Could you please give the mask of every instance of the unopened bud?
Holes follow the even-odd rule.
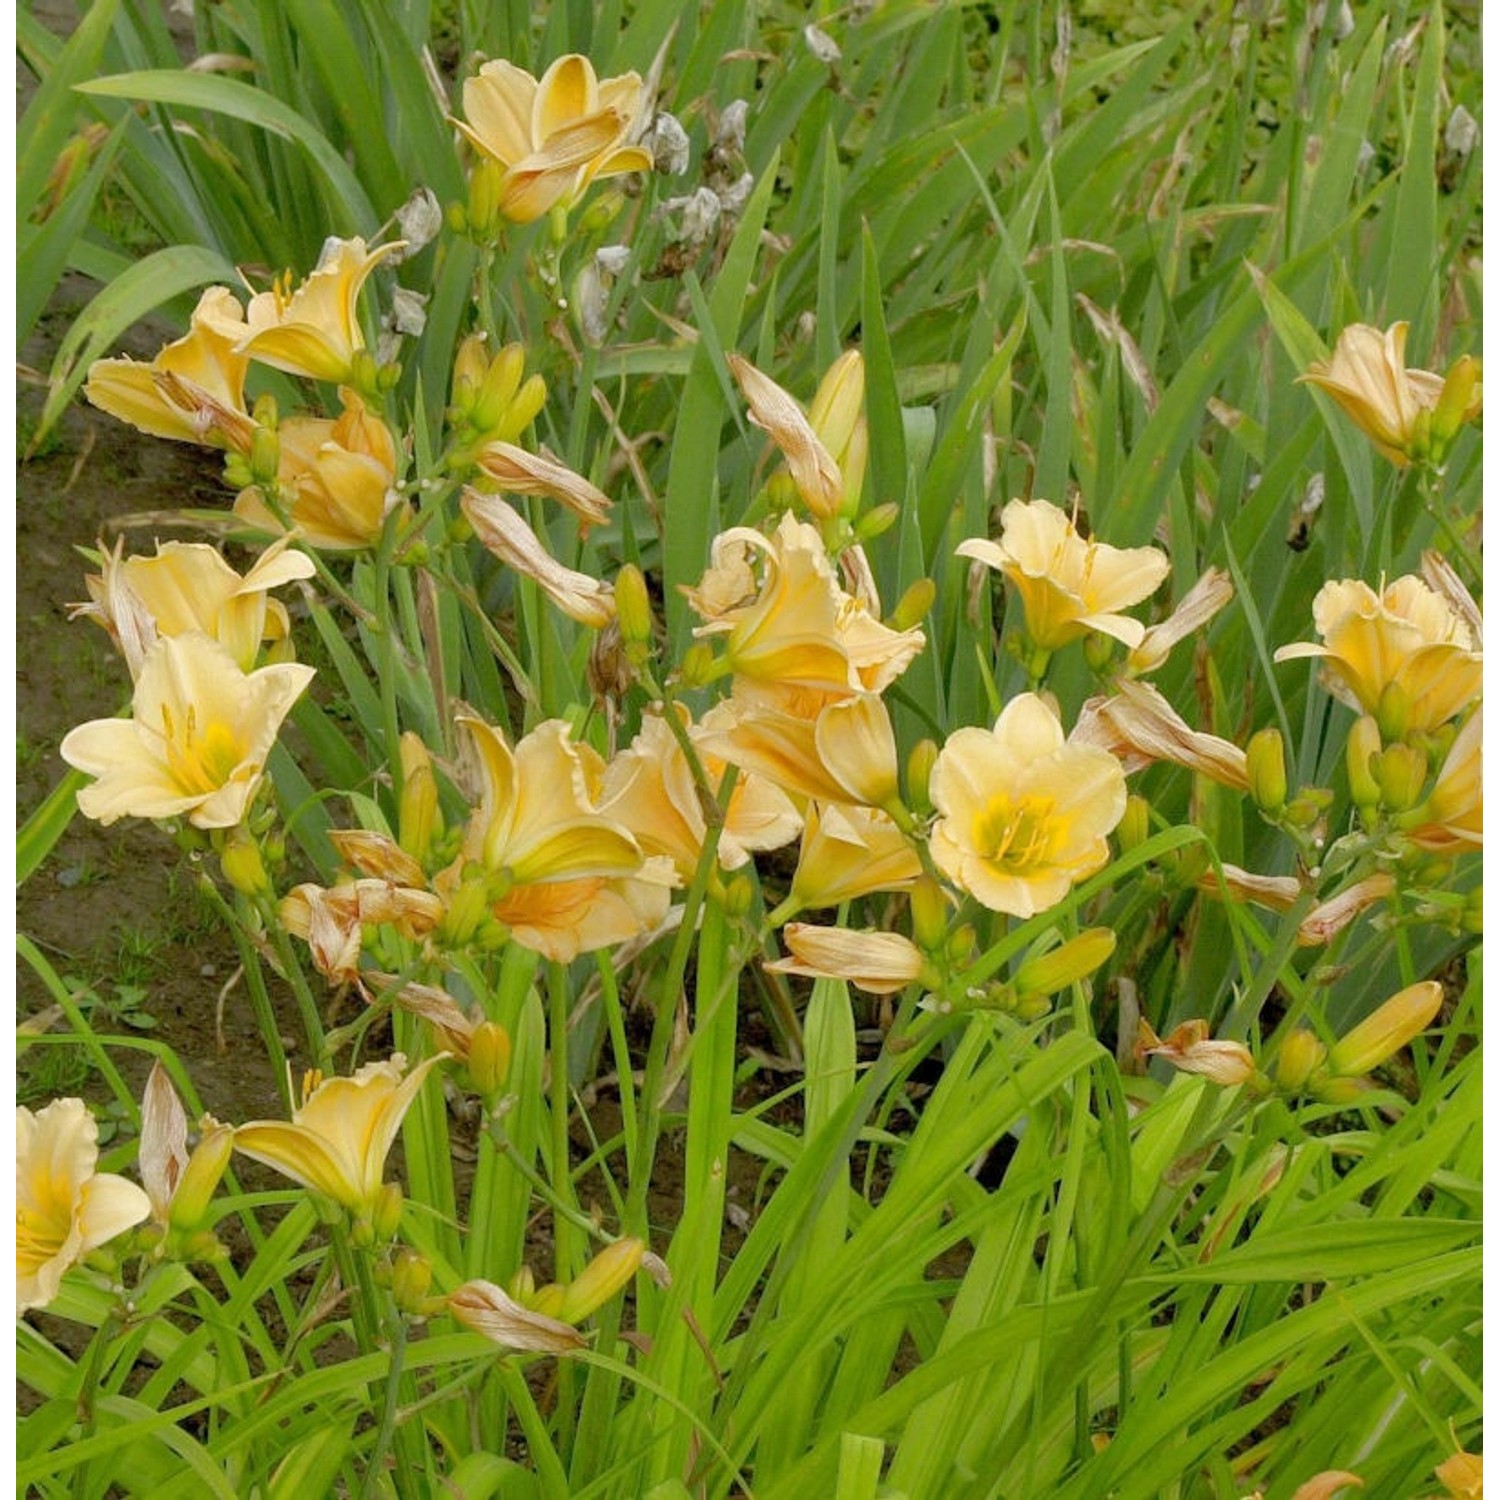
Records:
[[[873,507],[859,518],[853,529],[856,540],[862,542],[871,541],[888,530],[900,519],[900,506],[892,502],[887,502]]]
[[[744,874],[737,874],[729,877],[723,881],[720,898],[720,905],[726,916],[739,919],[747,914],[753,901],[754,891],[754,883]]]
[[[482,876],[465,878],[448,902],[439,931],[442,939],[449,947],[460,947],[467,945],[489,913],[489,902],[486,878]]]
[[[1288,1092],[1296,1092],[1302,1089],[1314,1071],[1322,1065],[1327,1055],[1327,1048],[1311,1031],[1299,1028],[1291,1033],[1282,1043],[1276,1056],[1274,1075],[1277,1086]]]
[[[591,234],[606,229],[620,213],[625,201],[623,195],[615,189],[596,194],[576,222],[580,234]]]
[[[1459,925],[1464,932],[1476,935],[1483,935],[1483,911],[1482,888],[1477,886],[1466,894]]]
[[[920,624],[932,607],[936,594],[936,586],[932,579],[923,577],[911,584],[891,612],[885,623],[893,630],[906,631]]]
[[[280,453],[279,436],[273,428],[262,426],[256,428],[251,444],[249,459],[250,478],[253,483],[268,487],[275,485],[279,467]]]
[[[469,229],[469,219],[467,210],[464,204],[456,201],[448,203],[444,213],[445,222],[450,231],[459,234],[466,234]]]
[[[621,567],[615,578],[614,591],[616,616],[623,639],[629,644],[649,644],[653,635],[653,622],[649,595],[644,577],[639,567],[630,562]]]
[[[526,379],[510,403],[502,419],[492,435],[500,441],[516,442],[530,425],[545,404],[547,391],[545,381],[541,375],[533,374]]]
[[[578,1276],[566,1287],[561,1309],[556,1315],[562,1322],[577,1323],[622,1291],[639,1269],[645,1249],[644,1242],[637,1238],[622,1238],[598,1253]]]
[[[914,938],[919,948],[928,953],[941,952],[949,938],[950,904],[940,884],[930,876],[925,874],[917,877],[910,894]]]
[[[1332,799],[1332,793],[1328,789],[1316,787],[1304,787],[1286,805],[1283,813],[1284,821],[1292,827],[1303,830],[1313,830],[1323,817]]]
[[[1480,395],[1481,365],[1479,360],[1469,355],[1463,355],[1450,367],[1437,403],[1432,411],[1430,432],[1431,456],[1435,463],[1441,462],[1458,431],[1464,424],[1477,418],[1481,408],[1482,399]]]
[[[1345,761],[1352,803],[1363,811],[1377,808],[1381,799],[1381,790],[1372,770],[1372,760],[1381,752],[1381,731],[1374,718],[1367,715],[1361,717],[1352,728],[1346,742]]]
[[[1443,987],[1435,981],[1425,981],[1408,986],[1386,1001],[1372,1014],[1335,1042],[1328,1052],[1328,1068],[1335,1075],[1359,1077],[1367,1073],[1403,1048],[1429,1025],[1440,1009],[1443,998]]]
[[[1114,639],[1097,631],[1091,631],[1085,636],[1083,648],[1085,660],[1091,671],[1100,676],[1105,675],[1108,671],[1115,653]]]
[[[1049,952],[1026,960],[1011,980],[1022,1003],[1034,997],[1055,994],[1092,974],[1108,960],[1115,950],[1117,938],[1111,929],[1100,927],[1088,929]]]
[[[950,958],[955,964],[963,965],[972,955],[976,939],[975,929],[971,924],[965,923],[954,929],[950,935],[947,944],[947,951]]]
[[[1283,739],[1278,729],[1269,726],[1253,734],[1246,747],[1246,768],[1251,796],[1261,811],[1270,814],[1278,813],[1286,802],[1288,782]]]
[[[191,1154],[174,1191],[169,1212],[169,1223],[172,1230],[190,1235],[202,1228],[212,1198],[229,1163],[234,1141],[234,1128],[206,1119],[199,1142]]]
[[[480,380],[479,392],[474,404],[472,416],[475,427],[487,433],[501,422],[519,389],[525,365],[525,353],[521,343],[512,342],[501,349],[489,363]]]
[[[432,1281],[432,1267],[427,1258],[418,1251],[404,1246],[392,1258],[391,1288],[397,1307],[411,1316],[421,1312]]]
[[[379,367],[374,354],[369,349],[358,349],[351,354],[348,375],[348,383],[361,393],[376,394],[379,390]]]
[[[559,1319],[567,1291],[560,1283],[552,1282],[544,1285],[532,1293],[527,1304],[530,1310],[548,1318]]]
[[[398,814],[398,841],[402,850],[421,864],[426,864],[435,834],[441,834],[441,819],[437,787],[430,754],[419,736],[409,730],[400,735],[399,748],[402,780]]]
[[[679,671],[680,681],[687,687],[704,686],[713,681],[718,674],[717,665],[712,649],[706,641],[697,641],[687,648],[683,655]]]
[[[256,841],[241,830],[231,836],[221,852],[221,868],[226,880],[236,890],[251,897],[270,893],[272,887]]]
[[[924,816],[932,811],[930,796],[930,777],[939,753],[939,748],[933,739],[923,739],[913,747],[907,759],[906,776],[907,804],[913,813]]]
[[[480,241],[492,238],[500,223],[498,208],[505,170],[487,157],[475,165],[470,178],[467,211],[468,229]]]
[[[475,1025],[469,1042],[468,1073],[478,1092],[487,1099],[498,1096],[507,1081],[512,1055],[512,1044],[506,1029],[497,1022],[486,1020]]]
[[[516,1301],[530,1307],[536,1292],[535,1277],[530,1265],[523,1263],[512,1276],[506,1286],[506,1291]]]
[[[1428,769],[1426,755],[1403,742],[1389,746],[1371,760],[1371,773],[1380,790],[1382,804],[1393,812],[1402,812],[1414,807],[1420,799],[1426,782]]]
[[[1116,829],[1116,836],[1122,853],[1127,853],[1143,844],[1151,833],[1150,802],[1143,796],[1133,793],[1127,799],[1124,814]]]
[[[1397,681],[1387,683],[1380,696],[1375,715],[1381,733],[1385,741],[1392,742],[1403,740],[1409,727],[1411,705],[1409,692]]]
[[[393,1239],[399,1230],[403,1204],[403,1192],[399,1183],[393,1181],[382,1184],[371,1206],[371,1224],[379,1240],[383,1242]]]

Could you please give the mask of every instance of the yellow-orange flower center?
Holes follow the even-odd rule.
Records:
[[[992,798],[976,822],[974,846],[984,857],[1017,874],[1047,864],[1058,827],[1056,816],[1056,799],[1034,793],[1015,799],[1002,792]]]
[[[212,720],[199,730],[193,705],[188,706],[185,720],[178,735],[169,707],[162,705],[162,715],[167,761],[173,777],[187,794],[206,794],[216,791],[227,783],[235,769],[245,757],[245,748],[233,728],[220,720]]]

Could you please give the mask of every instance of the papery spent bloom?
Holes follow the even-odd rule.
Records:
[[[793,796],[891,809],[898,795],[897,749],[888,711],[878,693],[857,693],[823,702],[819,694],[763,693],[746,684],[704,716],[702,735],[705,746],[724,760],[762,777]]]
[[[499,211],[514,222],[533,222],[556,206],[571,207],[596,178],[652,169],[652,155],[632,142],[645,108],[642,81],[634,71],[600,81],[587,57],[571,53],[556,60],[539,79],[503,58],[486,63],[464,86],[463,101],[467,121],[452,121],[482,156],[496,162],[504,173],[499,196]]]
[[[863,407],[864,371],[860,352],[852,349],[843,355],[827,370],[809,413],[805,413],[792,396],[742,356],[731,352],[726,358],[749,404],[751,419],[768,433],[786,460],[794,486],[811,513],[820,520],[852,515],[858,506],[867,457],[868,437]]]
[[[1444,598],[1415,575],[1406,575],[1377,592],[1361,580],[1330,581],[1322,586],[1313,603],[1314,624],[1324,644],[1298,643],[1281,647],[1273,654],[1276,662],[1310,657],[1322,659],[1324,684],[1334,697],[1357,711],[1376,715],[1386,729],[1391,709],[1382,714],[1382,697],[1393,689],[1401,700],[1400,723],[1386,730],[1396,739],[1413,730],[1431,730],[1455,716],[1481,695],[1483,668],[1480,641],[1467,622]]]
[[[583,530],[608,519],[612,503],[606,495],[586,479],[547,453],[536,454],[508,442],[492,441],[479,450],[475,460],[479,467],[482,487],[493,487],[505,493],[546,496],[557,500],[578,515]]]
[[[798,909],[814,909],[834,906],[873,892],[909,889],[922,873],[921,859],[889,815],[877,810],[853,805],[813,803],[807,808],[798,866],[793,878],[789,902]]]
[[[1173,647],[1207,624],[1233,597],[1233,585],[1228,572],[1218,568],[1209,568],[1179,602],[1165,621],[1147,628],[1139,644],[1130,651],[1126,659],[1126,671],[1136,675],[1152,671],[1163,663]]]
[[[59,752],[67,763],[98,779],[78,792],[79,811],[108,825],[124,815],[158,819],[182,815],[199,828],[229,828],[242,821],[260,785],[264,764],[283,720],[314,674],[312,667],[282,663],[245,674],[224,646],[199,633],[161,638],[147,653],[134,687],[133,718],[96,720],[77,727],[63,739]]]
[[[616,755],[605,768],[600,809],[629,829],[645,854],[671,858],[679,879],[686,883],[693,878],[707,833],[706,818],[686,755],[660,712],[643,715],[640,729],[630,746]],[[728,871],[747,864],[752,853],[783,847],[798,836],[803,819],[783,791],[763,777],[742,773],[736,778],[723,818],[716,850],[718,864]],[[726,763],[711,753],[712,738],[706,730],[688,721],[686,731],[696,748],[711,790],[719,791]]]
[[[1320,904],[1307,914],[1299,925],[1297,941],[1299,946],[1314,946],[1326,944],[1367,909],[1386,900],[1397,889],[1395,876],[1382,871],[1361,879]]]
[[[398,241],[368,250],[362,238],[342,239],[331,237],[325,243],[316,269],[293,291],[289,274],[279,285],[252,298],[246,310],[247,335],[237,347],[237,352],[288,373],[334,383],[349,382],[356,354],[366,346],[356,309],[358,294],[377,264],[404,246]]]
[[[913,943],[895,932],[859,931],[789,922],[781,931],[782,939],[791,956],[764,965],[768,970],[811,977],[843,979],[873,994],[891,994],[929,976],[927,959]]]
[[[1478,418],[1483,403],[1476,360],[1459,361],[1446,380],[1433,372],[1406,368],[1405,346],[1409,325],[1403,321],[1382,330],[1367,324],[1350,324],[1340,334],[1330,360],[1314,362],[1298,380],[1316,385],[1329,394],[1389,460],[1400,467],[1427,456],[1434,414],[1451,383],[1450,405],[1458,406],[1452,417],[1452,429]]]
[[[325,888],[310,883],[297,886],[280,902],[279,915],[288,932],[308,943],[315,968],[333,983],[360,983],[359,957],[363,949],[363,927],[390,924],[406,938],[421,938],[432,932],[443,918],[443,902],[429,890],[400,885],[386,879],[364,878]]]
[[[609,583],[564,566],[556,560],[518,512],[499,496],[483,494],[473,488],[464,488],[460,508],[486,549],[517,573],[531,578],[562,612],[579,623],[600,630],[615,618],[614,590]]]
[[[1210,1038],[1208,1021],[1196,1019],[1181,1023],[1165,1038],[1159,1038],[1143,1019],[1139,1024],[1140,1034],[1135,1049],[1138,1056],[1162,1056],[1180,1071],[1198,1074],[1223,1087],[1231,1087],[1250,1081],[1257,1073],[1253,1056],[1242,1043]]]
[[[683,591],[705,623],[694,631],[698,637],[722,637],[725,660],[736,675],[783,688],[808,688],[838,697],[861,691],[880,692],[902,673],[926,642],[920,627],[897,631],[881,623],[865,598],[848,593],[838,584],[817,529],[787,514],[769,538],[750,528],[733,528],[715,537],[710,567],[696,588]]]
[[[1124,770],[1112,754],[1094,746],[1067,743],[1059,719],[1038,695],[1022,694],[1008,703],[991,731],[965,727],[948,736],[930,777],[929,795],[940,816],[929,842],[934,863],[953,881],[991,909],[1027,918],[1060,902],[1074,884],[1101,868],[1109,858],[1108,836],[1123,816],[1126,799]]]
[[[1483,1490],[1483,1464],[1482,1455],[1459,1451],[1437,1465],[1434,1471],[1436,1477],[1444,1486],[1451,1500],[1482,1500]]]
[[[463,1326],[510,1350],[560,1355],[583,1347],[588,1340],[574,1328],[559,1320],[528,1309],[496,1284],[485,1280],[474,1280],[461,1284],[445,1299],[448,1311]]]
[[[57,1099],[36,1113],[21,1105],[16,1110],[16,1202],[17,1316],[50,1303],[57,1295],[65,1271],[94,1250],[145,1220],[151,1212],[151,1201],[141,1188],[118,1175],[96,1172],[99,1127],[81,1099]]]
[[[1084,705],[1069,743],[1105,748],[1121,762],[1127,774],[1163,759],[1182,766],[1238,791],[1250,788],[1245,752],[1231,742],[1204,732],[1192,730],[1157,689],[1147,683],[1121,679],[1113,696],[1091,698]]]
[[[398,455],[395,441],[386,423],[370,412],[356,392],[346,387],[339,390],[345,408],[337,420],[293,416],[279,426],[278,498],[291,524],[307,544],[320,550],[361,550],[378,544],[389,514],[403,504],[396,488]],[[254,485],[238,495],[233,512],[244,521],[272,535],[282,534],[287,527]]]
[[[256,426],[245,407],[243,389],[249,358],[237,348],[248,331],[240,303],[226,287],[211,287],[202,294],[191,318],[189,333],[168,345],[148,364],[124,358],[94,361],[83,391],[92,404],[144,432],[171,440],[224,447],[243,454],[249,453]]]
[[[1250,902],[1276,912],[1288,911],[1302,894],[1303,886],[1297,878],[1290,876],[1272,876],[1257,874],[1225,862],[1217,869],[1209,869],[1197,881],[1198,889],[1214,895],[1222,895],[1232,902]]]
[[[1452,854],[1482,848],[1483,802],[1482,763],[1483,710],[1481,704],[1460,729],[1425,800],[1407,816],[1412,825],[1405,830],[1408,838],[1420,847],[1439,854]]]
[[[1167,576],[1171,566],[1166,554],[1153,547],[1120,549],[1081,537],[1066,512],[1046,501],[1012,501],[1001,510],[1001,534],[997,542],[979,537],[961,542],[956,553],[1001,571],[1021,595],[1028,634],[1036,646],[1051,651],[1095,629],[1136,649],[1146,635],[1143,623],[1119,612],[1149,597]]]
[[[114,552],[103,554],[101,574],[85,576],[92,603],[70,606],[70,616],[95,618],[119,645],[134,678],[138,673],[146,651],[156,636],[199,631],[227,647],[242,670],[252,670],[263,641],[285,640],[291,628],[285,606],[268,597],[268,591],[290,581],[312,577],[316,569],[307,555],[289,549],[287,538],[268,548],[242,577],[212,545],[174,542],[158,543],[155,557],[123,557],[123,541]],[[143,628],[141,609],[150,625]]]
[[[143,1093],[138,1168],[150,1203],[152,1221],[163,1228],[191,1233],[201,1225],[212,1196],[228,1164],[233,1138],[233,1129],[205,1116],[198,1145],[190,1153],[187,1146],[188,1124],[185,1110],[160,1061],[154,1064]]]
[[[405,1055],[397,1053],[387,1060],[365,1064],[351,1077],[323,1077],[313,1070],[304,1081],[302,1102],[290,1121],[251,1121],[236,1128],[235,1149],[357,1213],[369,1213],[381,1192],[386,1158],[402,1122],[429,1072],[446,1054],[425,1059],[407,1072]]]

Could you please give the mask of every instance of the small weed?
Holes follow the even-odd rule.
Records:
[[[145,1007],[150,995],[144,986],[117,978],[106,993],[104,986],[92,987],[71,976],[65,976],[64,981],[72,991],[75,1002],[86,1018],[91,1028],[100,1033],[117,1032],[123,1028],[136,1031],[148,1031],[156,1028],[160,1021]]]

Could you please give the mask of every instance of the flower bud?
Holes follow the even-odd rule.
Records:
[[[495,161],[486,158],[476,164],[470,177],[467,214],[469,232],[479,241],[487,240],[493,236],[500,223],[498,208],[505,170]]]
[[[885,622],[890,629],[903,632],[918,626],[931,609],[936,596],[936,586],[932,579],[924,577],[918,579],[908,587]]]
[[[1124,814],[1116,829],[1116,836],[1122,853],[1127,853],[1140,845],[1150,836],[1151,826],[1149,800],[1138,794],[1131,794],[1127,799]]]
[[[1482,887],[1476,886],[1466,894],[1459,925],[1463,931],[1470,934],[1483,936],[1483,910]]]
[[[225,844],[220,857],[221,868],[225,878],[234,889],[247,896],[254,897],[271,893],[271,885],[257,842],[241,830],[237,830]]]
[[[1314,829],[1323,817],[1332,799],[1332,793],[1327,789],[1315,787],[1303,787],[1285,806],[1282,817],[1292,827],[1304,830]]]
[[[1113,638],[1098,631],[1090,631],[1084,638],[1083,651],[1085,660],[1091,671],[1100,676],[1106,675],[1115,654],[1115,643]]]
[[[577,220],[577,226],[580,233],[586,235],[601,231],[607,228],[619,214],[624,204],[624,196],[617,189],[596,193]]]
[[[973,924],[964,923],[953,930],[947,941],[947,952],[950,959],[956,964],[965,964],[971,956],[977,939]]]
[[[399,1229],[403,1204],[403,1192],[399,1183],[393,1181],[382,1184],[371,1207],[371,1224],[378,1239],[383,1242],[393,1240]]]
[[[518,1302],[530,1306],[536,1292],[535,1276],[529,1264],[523,1263],[512,1276],[506,1287],[507,1293]]]
[[[854,537],[861,542],[870,541],[887,531],[898,521],[900,514],[900,507],[894,503],[887,502],[872,508],[863,515],[854,526]]]
[[[528,1308],[544,1317],[561,1320],[560,1315],[565,1300],[566,1290],[560,1283],[552,1282],[545,1285],[533,1292],[528,1300]]]
[[[940,953],[949,939],[948,926],[951,914],[950,904],[940,884],[929,875],[924,874],[917,878],[910,892],[913,932],[918,947],[927,953]]]
[[[1414,807],[1421,798],[1427,777],[1428,768],[1425,754],[1409,745],[1399,742],[1389,746],[1371,759],[1370,768],[1373,777],[1380,790],[1382,803],[1391,811],[1402,812]]]
[[[908,757],[906,768],[907,803],[912,812],[924,816],[932,811],[929,789],[930,777],[939,753],[939,746],[930,738],[919,741],[912,749]]]
[[[556,1315],[562,1322],[575,1323],[587,1316],[622,1291],[639,1269],[645,1249],[644,1241],[629,1237],[620,1239],[599,1252],[578,1276],[566,1287],[562,1304]]]
[[[615,611],[622,637],[629,644],[650,644],[653,634],[653,622],[649,595],[643,574],[635,564],[627,563],[620,568],[614,582]]]
[[[679,671],[680,680],[686,688],[705,686],[719,675],[718,666],[711,647],[704,641],[695,641],[683,654]]]
[[[1346,742],[1345,760],[1352,802],[1362,811],[1377,809],[1381,799],[1381,791],[1372,770],[1372,760],[1381,751],[1381,736],[1379,727],[1374,718],[1367,715],[1361,717],[1352,728]]]
[[[439,930],[439,938],[450,947],[463,947],[471,941],[480,925],[489,914],[488,882],[483,875],[465,878],[449,900]]]
[[[210,1202],[229,1163],[234,1141],[233,1128],[206,1117],[198,1145],[193,1149],[172,1197],[168,1221],[171,1229],[186,1235],[192,1235],[203,1227]]]
[[[445,222],[449,230],[457,234],[466,234],[469,229],[469,222],[467,210],[464,204],[455,201],[448,204],[445,210]]]
[[[1440,1009],[1443,998],[1443,987],[1435,981],[1425,981],[1408,986],[1386,1001],[1374,1012],[1337,1041],[1328,1051],[1328,1067],[1333,1074],[1344,1076],[1362,1076],[1403,1048],[1429,1025]]]
[[[1088,929],[1049,952],[1026,959],[1013,977],[1012,983],[1022,1004],[1035,996],[1055,994],[1092,974],[1108,960],[1115,950],[1117,940],[1114,932],[1106,927]]]
[[[1431,458],[1434,463],[1441,463],[1458,431],[1465,423],[1475,420],[1479,414],[1483,397],[1479,396],[1481,376],[1481,362],[1473,356],[1463,355],[1451,366],[1447,374],[1437,403],[1431,414],[1430,437]]]
[[[727,917],[734,919],[743,917],[748,913],[754,897],[754,882],[745,874],[737,874],[729,877],[723,881],[719,899],[721,908]]]
[[[525,365],[525,352],[521,343],[513,342],[501,348],[489,363],[480,379],[472,414],[473,426],[488,435],[504,418],[520,387]]]
[[[391,1287],[397,1307],[409,1315],[416,1315],[422,1311],[432,1279],[432,1267],[427,1258],[415,1249],[404,1247],[393,1256]]]
[[[1301,1090],[1315,1070],[1322,1065],[1327,1055],[1327,1048],[1311,1031],[1300,1028],[1291,1033],[1283,1042],[1276,1056],[1274,1074],[1277,1086],[1289,1093]]]
[[[1400,683],[1392,680],[1383,687],[1377,706],[1375,716],[1384,740],[1390,742],[1404,740],[1409,726],[1411,710],[1410,692]]]
[[[260,426],[256,430],[251,442],[249,469],[252,483],[268,487],[275,485],[279,468],[280,456],[280,444],[277,432],[272,428]]]
[[[430,754],[419,736],[409,730],[400,735],[399,748],[402,780],[398,814],[398,841],[400,848],[420,864],[425,864],[430,854],[434,835],[442,831],[437,787]]]
[[[1278,729],[1269,727],[1254,733],[1246,747],[1246,768],[1252,798],[1261,811],[1270,814],[1278,813],[1286,802],[1288,781],[1283,740]]]
[[[507,1030],[497,1022],[485,1020],[475,1026],[469,1040],[468,1061],[468,1072],[478,1092],[487,1099],[497,1096],[503,1088],[508,1077],[512,1054],[512,1045]]]

